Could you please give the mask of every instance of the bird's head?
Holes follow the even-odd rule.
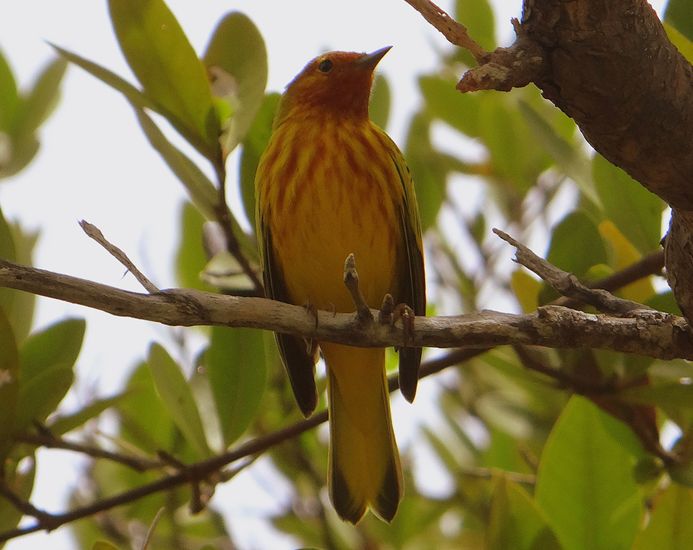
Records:
[[[328,114],[359,118],[368,116],[368,105],[374,70],[378,63],[391,47],[389,46],[370,53],[342,52],[328,52],[313,59],[288,85],[283,97],[277,119],[278,123],[292,115]]]

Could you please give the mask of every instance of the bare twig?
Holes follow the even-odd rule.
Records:
[[[645,310],[654,311],[650,307],[639,303],[617,297],[602,289],[590,288],[583,284],[572,274],[566,272],[554,266],[535,254],[529,249],[501,230],[494,228],[494,233],[517,249],[516,256],[516,261],[536,274],[562,295],[572,298],[593,306],[602,311],[619,315],[628,315],[636,311]]]
[[[7,499],[13,498],[18,501],[15,505],[22,511],[38,520],[34,524],[0,533],[0,542],[45,529],[53,529],[67,523],[105,511],[121,505],[130,503],[155,493],[183,485],[198,482],[208,479],[228,464],[244,459],[243,467],[248,466],[248,459],[256,456],[267,450],[299,435],[327,421],[327,411],[323,410],[308,419],[297,422],[277,431],[251,440],[230,451],[197,463],[186,465],[180,464],[179,471],[153,482],[98,501],[86,506],[61,514],[49,514],[38,510],[12,493]],[[426,377],[475,355],[475,350],[455,350],[445,356],[422,364],[420,370],[420,377]],[[388,379],[389,391],[394,391],[399,387],[398,378],[394,375]],[[5,488],[0,484],[0,495],[5,496]],[[225,479],[225,474],[220,472],[219,479]],[[235,468],[232,473],[238,473]]]
[[[42,430],[38,433],[34,434],[23,434],[17,437],[17,441],[28,444],[50,448],[67,450],[81,453],[96,458],[104,458],[122,464],[140,472],[163,467],[162,462],[145,458],[122,454],[106,450],[102,448],[75,442],[72,442],[56,436],[47,430]]]
[[[349,292],[356,307],[357,316],[360,321],[373,321],[373,316],[367,303],[359,287],[359,277],[356,267],[356,263],[354,254],[350,253],[345,260],[344,269],[343,281]]]
[[[662,270],[664,265],[664,253],[661,249],[647,255],[627,267],[599,280],[585,283],[590,288],[597,288],[612,292],[622,288],[643,278],[655,275],[663,276]],[[553,301],[550,305],[559,305],[567,307],[576,307],[583,302],[579,300],[563,296]]]
[[[443,10],[435,4],[429,0],[404,0],[416,10],[434,27],[443,34],[448,41],[452,44],[466,49],[472,54],[477,62],[482,63],[488,54],[481,46],[470,37],[465,26],[455,20]]]
[[[109,242],[104,236],[100,229],[87,221],[81,220],[79,224],[86,234],[104,248],[130,272],[131,272],[144,288],[150,293],[156,293],[160,291],[134,264],[121,249]]]
[[[237,260],[243,271],[251,281],[255,289],[258,296],[264,296],[263,285],[256,272],[252,267],[242,250],[239,242],[234,232],[232,221],[232,216],[229,210],[226,200],[226,172],[223,158],[221,157],[214,163],[214,167],[217,180],[218,200],[215,210],[217,221],[221,227],[226,241],[226,246],[230,254]],[[222,155],[221,150],[218,155]]]

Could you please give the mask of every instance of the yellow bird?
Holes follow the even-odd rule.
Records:
[[[400,150],[390,138],[369,119],[368,106],[375,67],[390,47],[367,54],[347,52],[330,52],[313,59],[287,87],[279,105],[270,142],[260,162],[255,179],[258,229],[267,297],[285,302],[348,313],[356,308],[342,280],[345,258],[354,253],[362,292],[369,306],[377,309],[388,292],[396,302],[409,305],[417,315],[425,315],[425,285],[420,223],[412,179]],[[381,348],[360,348],[319,341],[319,346],[327,366],[330,437],[328,485],[331,499],[339,517],[356,524],[368,507],[387,522],[394,517],[404,489],[399,458],[392,425],[385,371],[385,350]],[[301,338],[278,334],[276,339],[299,407],[307,417],[314,411],[317,400],[314,372],[315,356]],[[402,393],[412,402],[416,391],[421,350],[416,348],[401,348],[399,375]]]

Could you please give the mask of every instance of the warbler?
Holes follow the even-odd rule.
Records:
[[[425,315],[425,281],[420,222],[411,174],[399,149],[389,136],[369,119],[369,101],[375,68],[390,46],[371,53],[329,52],[311,60],[287,87],[279,104],[270,140],[259,164],[255,180],[258,230],[266,295],[275,300],[345,313],[355,310],[354,302],[343,282],[344,259],[354,253],[361,291],[369,307],[378,309],[387,293],[399,304],[407,304],[416,315]],[[399,455],[392,425],[383,348],[360,348],[326,342],[317,343],[326,363],[330,434],[328,486],[332,503],[340,518],[357,524],[368,508],[385,521],[393,519],[404,491]],[[298,404],[305,416],[311,415],[317,403],[314,348],[300,338],[279,333],[276,340]],[[402,394],[411,402],[416,392],[421,348],[399,349],[399,375]]]

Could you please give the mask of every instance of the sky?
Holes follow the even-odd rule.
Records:
[[[127,103],[116,92],[74,66],[65,77],[61,102],[41,131],[42,148],[30,166],[13,179],[0,181],[0,204],[7,219],[20,221],[24,227],[42,232],[34,257],[34,266],[136,291],[142,290],[114,259],[83,234],[77,223],[82,218],[98,226],[109,240],[123,249],[160,289],[176,285],[171,262],[178,238],[177,227],[184,190],[144,138]],[[387,45],[394,46],[377,68],[389,78],[394,97],[389,133],[402,145],[408,117],[419,105],[416,76],[435,67],[438,52],[449,47],[445,39],[402,0],[354,0],[347,2],[316,0],[234,0],[169,0],[169,4],[197,52],[203,51],[215,23],[228,11],[239,10],[251,17],[265,38],[269,60],[269,90],[281,91],[310,58],[327,49],[371,51]],[[134,81],[120,53],[109,22],[106,2],[90,0],[0,0],[0,48],[13,68],[20,85],[27,85],[52,54],[48,41],[93,60]],[[94,394],[103,395],[114,393],[137,361],[143,358],[151,341],[170,342],[170,331],[151,323],[120,318],[53,300],[39,299],[36,323],[37,328],[68,316],[84,317],[88,321],[85,345],[78,361],[79,391],[67,398],[65,405],[74,408]],[[258,518],[273,506],[273,490],[281,481],[262,460],[245,475],[218,489],[214,504],[247,521],[232,525],[247,549],[287,543],[263,539]],[[66,452],[42,451],[34,503],[51,511],[61,511],[72,481],[78,478],[80,462]],[[48,536],[39,534],[11,542],[9,550],[34,548],[50,543],[52,549],[65,550],[74,547],[66,528]],[[509,19],[520,15],[521,0],[495,0],[499,38],[506,46],[513,37]],[[417,413],[395,401],[395,417],[400,443],[408,437],[400,431]],[[237,502],[243,487],[253,487],[258,500],[250,505]],[[451,12],[453,2],[441,0],[437,4]],[[432,479],[433,491],[446,480]],[[425,401],[426,383],[416,401]],[[232,157],[228,173],[236,176]]]

